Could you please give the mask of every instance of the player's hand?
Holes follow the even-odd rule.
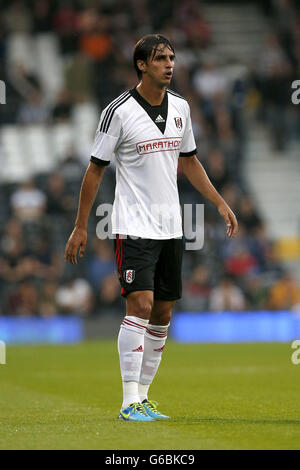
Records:
[[[224,202],[218,206],[218,210],[220,214],[224,219],[226,223],[227,227],[227,231],[226,233],[228,237],[234,237],[237,235],[238,231],[238,223],[235,215],[228,205]]]
[[[84,254],[85,248],[87,241],[87,231],[81,228],[75,227],[66,245],[65,252],[65,262],[70,261],[71,264],[77,264],[77,253],[79,248],[79,257],[82,257]]]

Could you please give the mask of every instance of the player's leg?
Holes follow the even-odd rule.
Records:
[[[117,238],[116,243],[116,259],[119,273],[119,277],[122,289],[121,293],[126,299],[126,314],[121,324],[118,339],[118,349],[119,355],[123,389],[123,400],[120,414],[123,418],[129,414],[125,411],[130,408],[130,405],[139,403],[138,385],[144,349],[144,336],[149,320],[153,305],[154,278],[155,262],[158,256],[157,247],[155,241],[139,239],[133,241],[130,237],[126,239]],[[138,410],[135,405],[131,408],[134,416],[138,415]]]
[[[153,306],[149,322],[145,332],[144,345],[144,352],[140,378],[139,381],[139,394],[141,402],[145,402],[148,401],[148,392],[149,388],[152,383],[160,364],[168,333],[168,328],[170,323],[172,311],[175,301],[169,301],[155,300]]]
[[[182,289],[181,273],[183,246],[182,239],[172,239],[164,241],[164,247],[160,254],[159,260],[156,266],[155,279],[154,303],[149,322],[145,333],[144,352],[139,387],[140,400],[151,404],[148,399],[148,390],[157,372],[162,356],[166,341],[173,308],[176,300],[180,298]],[[153,407],[152,407],[152,416],[164,418],[166,416],[161,414]]]
[[[123,320],[120,329],[118,337],[118,348],[123,390],[123,400],[121,408],[123,410],[127,408],[131,403],[140,402],[138,387],[142,363],[144,348],[144,342],[145,334],[151,313],[153,304],[153,291],[137,291],[129,294],[126,300],[126,315]]]

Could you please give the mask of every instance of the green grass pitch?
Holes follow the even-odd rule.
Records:
[[[300,365],[293,365],[291,361],[291,344],[177,344],[168,340],[159,371],[151,389],[150,398],[159,401],[161,411],[171,416],[172,420],[146,423],[121,422],[117,420],[121,399],[121,386],[116,341],[100,341],[68,346],[7,346],[7,365],[0,365],[0,449],[54,449],[155,450],[242,449],[300,449]]]

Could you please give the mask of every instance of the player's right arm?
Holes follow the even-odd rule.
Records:
[[[87,227],[89,214],[99,188],[106,166],[100,166],[92,162],[90,162],[82,181],[77,214],[74,229],[70,236],[65,249],[65,262],[69,261],[73,264],[77,264],[77,254],[79,248],[79,256],[83,257],[87,240]]]
[[[89,214],[99,188],[105,169],[108,164],[118,145],[121,133],[121,120],[117,113],[115,112],[119,104],[125,102],[131,94],[125,93],[113,102],[106,108],[102,112],[92,148],[91,157],[91,161],[86,171],[82,182],[76,219],[74,229],[67,243],[65,251],[65,262],[69,261],[73,264],[77,264],[77,254],[79,249],[79,256],[82,257],[84,253],[87,240],[87,227]]]

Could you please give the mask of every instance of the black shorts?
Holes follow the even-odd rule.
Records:
[[[182,290],[182,281],[181,277],[183,246],[183,238],[178,238],[163,240],[145,239],[141,238],[133,239],[128,236],[125,238],[121,235],[117,235],[114,241],[115,247],[115,255],[121,287],[121,295],[125,297],[130,293],[135,291],[150,290],[154,291],[154,298],[158,300],[172,301],[181,298]]]

